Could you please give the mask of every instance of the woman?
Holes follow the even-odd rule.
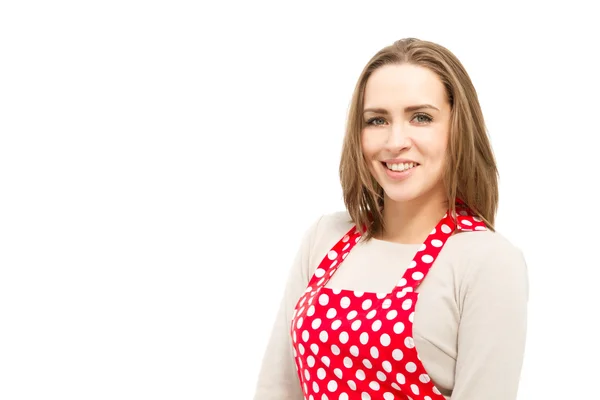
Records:
[[[347,211],[323,216],[308,229],[294,263],[281,307],[265,354],[255,396],[255,400],[278,399],[324,399],[507,400],[516,398],[524,351],[527,319],[528,281],[526,264],[520,250],[493,229],[498,200],[497,170],[476,92],[465,69],[454,55],[439,44],[407,38],[379,51],[364,68],[353,95],[340,166],[341,180]]]

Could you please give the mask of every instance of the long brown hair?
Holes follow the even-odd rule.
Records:
[[[451,108],[450,127],[443,181],[451,214],[456,217],[455,203],[458,197],[480,218],[485,222],[489,229],[494,230],[494,222],[498,204],[498,173],[495,159],[488,136],[482,112],[476,91],[468,74],[456,56],[443,46],[432,42],[411,38],[399,40],[377,52],[365,66],[356,84],[350,105],[339,171],[345,205],[352,220],[363,233],[363,237],[366,241],[381,232],[383,227],[383,189],[372,176],[363,155],[361,144],[361,134],[364,127],[363,117],[364,93],[367,81],[374,71],[385,65],[408,63],[427,68],[436,73],[445,87]]]

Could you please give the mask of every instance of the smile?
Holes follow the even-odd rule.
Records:
[[[388,163],[381,163],[384,165],[390,170],[392,171],[401,172],[406,171],[415,167],[419,165],[419,164],[414,162],[411,162],[407,163],[394,163],[396,164]]]

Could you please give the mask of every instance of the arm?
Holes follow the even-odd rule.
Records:
[[[304,400],[297,373],[294,359],[290,333],[291,319],[296,303],[308,285],[309,277],[309,260],[319,220],[309,228],[305,234],[292,266],[281,303],[271,333],[262,362],[255,393],[254,400]]]
[[[455,374],[455,383],[451,400],[516,400],[524,354],[527,323],[528,282],[526,263],[520,250],[507,243],[503,243],[482,254],[473,263],[467,273],[461,289],[461,317],[458,332],[458,351]]]

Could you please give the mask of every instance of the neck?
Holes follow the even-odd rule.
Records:
[[[446,200],[440,196],[435,196],[428,199],[417,199],[407,202],[398,203],[385,196],[383,212],[384,228],[380,238],[382,240],[393,242],[408,244],[420,244],[424,242],[427,237],[443,216],[448,209],[448,204]]]

